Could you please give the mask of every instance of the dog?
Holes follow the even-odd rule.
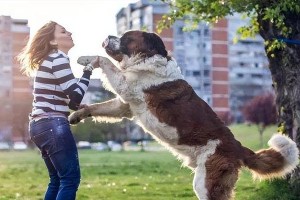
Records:
[[[106,89],[116,94],[116,98],[100,103],[93,104],[72,113],[69,117],[70,124],[75,124],[88,117],[93,117],[100,122],[116,122],[126,118],[134,121],[161,144],[168,149],[188,167],[194,172],[193,187],[196,196],[202,200],[227,200],[233,198],[235,184],[238,178],[239,169],[243,166],[248,167],[257,179],[270,179],[284,176],[293,171],[299,161],[298,156],[299,151],[294,141],[288,137],[278,133],[273,135],[268,143],[270,148],[255,152],[243,146],[235,139],[233,134],[206,102],[196,95],[195,91],[184,79],[179,67],[174,58],[168,56],[164,43],[158,35],[154,33],[133,30],[127,32],[120,37],[110,36],[104,41],[102,45],[110,57],[116,61],[117,67],[108,58],[99,56],[99,63],[101,70],[101,79]],[[83,56],[78,59],[79,64],[86,65],[95,57]]]

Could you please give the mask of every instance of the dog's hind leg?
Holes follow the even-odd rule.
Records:
[[[131,118],[132,114],[130,109],[129,104],[123,103],[119,98],[115,98],[115,99],[100,103],[92,104],[72,113],[69,117],[70,124],[75,124],[88,117],[96,117],[97,122],[98,121],[113,122],[120,121],[124,118]]]
[[[193,188],[195,193],[198,198],[198,199],[203,200],[209,200],[208,195],[208,190],[207,190],[205,182],[206,182],[206,170],[202,166],[198,166],[195,170],[195,173],[193,181]]]
[[[208,187],[207,186],[207,177],[208,173],[206,168],[206,164],[209,159],[214,155],[216,149],[220,142],[219,140],[209,140],[205,146],[202,146],[196,149],[199,154],[197,157],[197,166],[194,170],[195,176],[194,174],[193,187],[194,191],[199,199],[202,200],[214,200],[210,198],[210,192]],[[217,200],[222,200],[220,199],[214,199]]]
[[[238,173],[240,166],[240,164],[235,162],[235,160],[231,160],[215,154],[211,156],[205,165],[206,170],[206,174],[205,185],[207,189],[208,195],[208,199],[211,200],[228,200],[233,199],[233,190],[236,182],[238,178]]]

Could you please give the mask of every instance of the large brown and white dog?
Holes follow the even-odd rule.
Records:
[[[192,87],[184,80],[180,70],[174,59],[168,56],[164,45],[160,37],[154,33],[138,31],[128,31],[120,38],[110,35],[102,45],[109,56],[119,62],[118,68],[107,58],[99,56],[103,83],[106,88],[118,96],[114,99],[100,103],[92,104],[85,108],[72,113],[69,118],[71,124],[75,124],[87,117],[94,116],[99,121],[113,122],[127,118],[133,120],[182,161],[184,165],[192,169],[194,173],[193,188],[198,198],[202,200],[227,200],[232,197],[233,189],[238,177],[239,169],[243,166],[248,167],[253,173],[255,177],[262,179],[268,178],[281,177],[292,171],[298,163],[298,150],[295,143],[285,135],[275,134],[269,141],[270,148],[255,153],[241,144],[207,104],[201,98],[197,96]],[[93,57],[81,57],[78,62],[83,65],[87,65]]]

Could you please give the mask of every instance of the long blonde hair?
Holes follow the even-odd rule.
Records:
[[[39,29],[33,37],[27,44],[20,54],[19,54],[17,58],[21,65],[21,72],[29,76],[35,71],[37,70],[43,61],[48,56],[51,51],[57,50],[57,45],[54,45],[50,44],[50,41],[54,40],[54,34],[55,28],[57,24],[56,22],[50,21]]]

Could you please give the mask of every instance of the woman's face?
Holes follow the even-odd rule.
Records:
[[[56,46],[57,44],[57,48],[67,54],[68,52],[74,45],[71,35],[73,34],[69,32],[64,28],[64,27],[58,24],[56,24],[54,34],[54,42]]]

